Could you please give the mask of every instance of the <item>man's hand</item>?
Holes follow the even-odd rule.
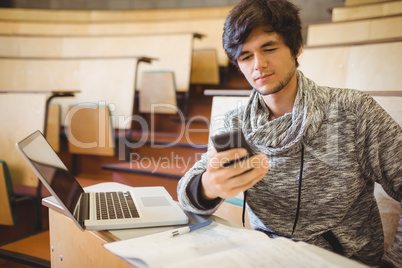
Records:
[[[202,193],[205,198],[211,200],[219,197],[223,199],[227,199],[235,197],[240,193],[250,188],[263,178],[269,169],[269,165],[265,154],[259,154],[225,167],[224,164],[230,161],[242,158],[247,155],[247,151],[243,148],[237,148],[217,153],[216,149],[212,149],[207,165],[207,170],[202,176],[201,180],[203,189]]]

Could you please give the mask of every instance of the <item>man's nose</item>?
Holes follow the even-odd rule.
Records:
[[[267,63],[265,57],[259,53],[255,53],[254,59],[255,59],[254,65],[254,69],[256,70],[260,70],[265,68],[267,67]]]

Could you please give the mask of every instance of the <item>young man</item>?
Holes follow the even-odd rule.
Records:
[[[247,208],[252,228],[264,232],[272,237],[281,236],[304,241],[331,250],[369,265],[379,265],[384,262],[391,263],[396,267],[402,267],[402,227],[400,226],[394,243],[385,254],[382,225],[373,191],[375,182],[380,183],[389,195],[400,202],[402,201],[402,134],[401,127],[368,95],[358,91],[318,86],[297,70],[298,64],[297,59],[302,51],[301,25],[297,7],[284,0],[246,0],[238,4],[229,14],[224,26],[223,43],[229,59],[239,68],[253,88],[248,104],[226,114],[223,132],[241,129],[250,144],[255,155],[237,164],[223,166],[224,162],[246,156],[245,149],[239,148],[217,153],[216,149],[210,148],[179,182],[178,191],[179,201],[186,210],[201,214],[212,214],[224,199],[231,198],[247,190]]]

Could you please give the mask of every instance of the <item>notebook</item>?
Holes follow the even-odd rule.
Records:
[[[35,172],[41,181],[60,204],[63,208],[68,216],[75,222],[80,229],[96,230],[117,229],[147,227],[177,225],[189,223],[188,217],[174,200],[164,187],[131,187],[128,191],[126,187],[120,191],[116,191],[110,192],[106,189],[100,192],[85,191],[76,180],[72,173],[68,171],[66,167],[40,131],[36,131],[21,141],[16,144],[18,149],[24,158]]]

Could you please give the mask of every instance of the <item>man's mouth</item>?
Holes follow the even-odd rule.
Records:
[[[254,79],[256,81],[260,81],[265,79],[271,76],[273,74],[271,73],[269,74],[263,74],[259,76]]]

